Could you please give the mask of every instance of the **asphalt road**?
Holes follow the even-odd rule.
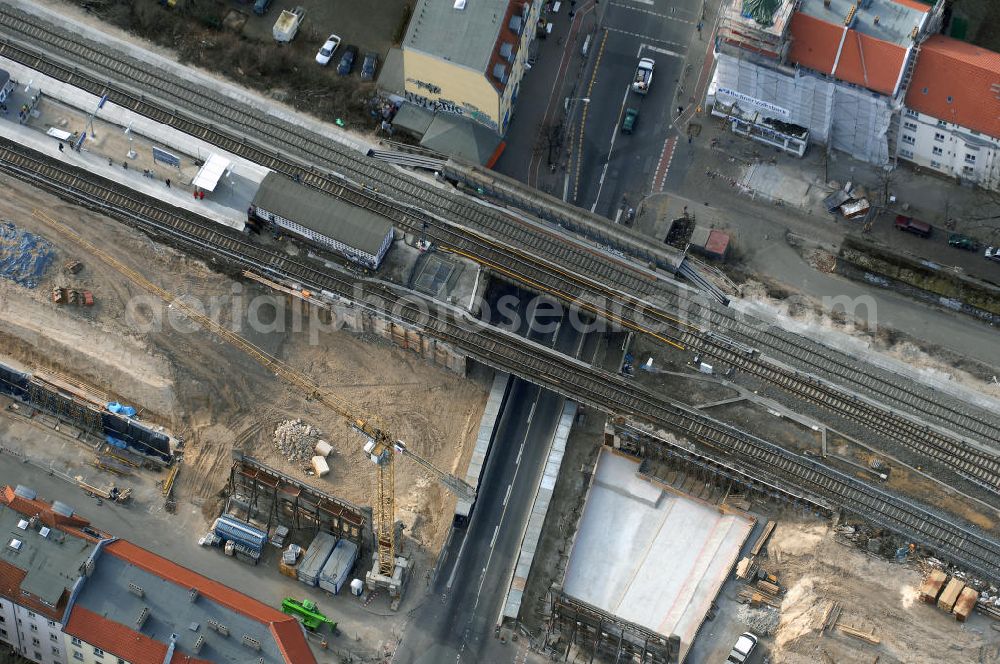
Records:
[[[514,379],[481,480],[477,502],[467,529],[453,531],[442,557],[427,604],[419,610],[407,628],[393,661],[398,664],[438,664],[442,662],[513,662],[519,651],[515,646],[495,639],[495,630],[549,447],[564,405],[563,397],[519,379]],[[527,336],[540,343],[552,344],[560,351],[575,355],[582,345],[581,334],[570,325],[554,324],[530,331]]]
[[[633,207],[648,192],[678,111],[675,95],[684,71],[687,49],[701,15],[702,0],[613,0],[606,6],[590,68],[585,74],[580,96],[590,101],[575,101],[571,112],[573,127],[572,154],[564,187],[564,199],[614,220],[622,208]],[[652,86],[645,96],[629,91],[639,57],[650,57],[656,62]],[[620,133],[621,118],[628,107],[639,111],[638,123],[633,135]]]

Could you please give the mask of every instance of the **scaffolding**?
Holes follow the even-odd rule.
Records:
[[[230,499],[246,511],[245,520],[260,523],[266,532],[279,525],[300,530],[305,529],[328,532],[340,538],[347,539],[364,549],[365,528],[369,521],[361,508],[341,499],[304,484],[258,461],[235,451],[227,491]]]

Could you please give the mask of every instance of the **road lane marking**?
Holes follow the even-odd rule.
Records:
[[[507,490],[506,489],[506,494],[502,504],[504,506],[506,506],[511,494],[512,488],[512,484],[509,484]]]
[[[578,139],[575,175],[573,191],[573,202],[577,200],[578,196],[580,176],[580,169],[583,152],[583,143],[586,121],[590,104],[586,103],[583,108]],[[595,82],[609,33],[605,28],[598,54],[594,64],[592,74],[585,97],[589,99]]]
[[[683,58],[685,57],[685,55],[677,52],[662,48],[647,44],[641,44],[639,54],[641,54],[642,49],[647,49],[655,52],[661,54],[674,57]]]
[[[447,582],[446,587],[449,591],[451,589],[458,569],[460,560],[464,551],[465,546],[468,540],[468,531],[466,531],[466,535],[463,540],[456,558],[455,564]]]
[[[665,185],[666,178],[674,152],[677,140],[677,137],[670,137],[665,142],[654,176],[652,187],[652,192],[661,192]]]
[[[603,29],[607,32],[614,32],[637,38],[641,40],[655,42],[675,47],[684,50],[684,44],[656,38],[639,33],[611,27],[606,27]]]
[[[622,3],[612,2],[610,6],[623,8],[657,17],[663,19],[671,21],[679,22],[691,25],[696,25],[697,21],[677,17],[673,8],[671,8],[671,13],[667,14]],[[634,0],[634,1],[652,5],[652,2],[647,3],[642,0]]]
[[[602,172],[597,193],[591,212],[596,214],[596,208],[599,202],[608,169],[616,140],[631,88],[631,86],[627,86],[625,92],[616,122],[612,130],[609,149]]]
[[[493,536],[492,536],[490,545],[491,549],[495,546],[495,545],[499,530],[499,522],[495,528]]]

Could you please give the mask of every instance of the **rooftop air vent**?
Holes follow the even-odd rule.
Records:
[[[141,630],[144,624],[148,618],[150,613],[149,608],[144,606],[141,611],[135,622],[137,630]]]
[[[205,642],[205,638],[203,634],[201,634],[193,645],[192,649],[195,654],[199,653]]]
[[[22,530],[27,530],[29,524],[28,520],[22,519],[18,521],[17,527]]]
[[[195,602],[199,596],[199,592],[197,588],[189,588],[189,598],[191,602]]]
[[[43,537],[47,538],[51,531],[50,528],[44,526],[39,530],[39,534]]]
[[[144,597],[144,589],[140,586],[134,583],[130,582],[128,585],[128,590],[133,594],[139,597]]]
[[[20,551],[23,545],[22,541],[13,537],[7,546],[15,551]]]
[[[459,10],[464,10],[466,6],[466,0],[454,0],[454,4],[453,5],[454,9]]]
[[[242,644],[254,650],[261,651],[261,644],[259,640],[245,633],[242,637]]]
[[[17,485],[15,489],[15,495],[24,498],[28,500],[33,500],[37,497],[37,493],[34,489],[27,487],[23,485]]]

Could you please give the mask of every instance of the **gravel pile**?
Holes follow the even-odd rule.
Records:
[[[276,449],[290,462],[300,461],[310,459],[314,454],[314,448],[323,433],[316,427],[303,423],[301,419],[282,421],[275,429],[273,440]]]
[[[779,612],[775,609],[763,606],[758,608],[751,607],[748,605],[740,605],[737,612],[737,618],[742,622],[747,625],[750,631],[757,635],[766,636],[772,635],[777,629],[779,622]]]

